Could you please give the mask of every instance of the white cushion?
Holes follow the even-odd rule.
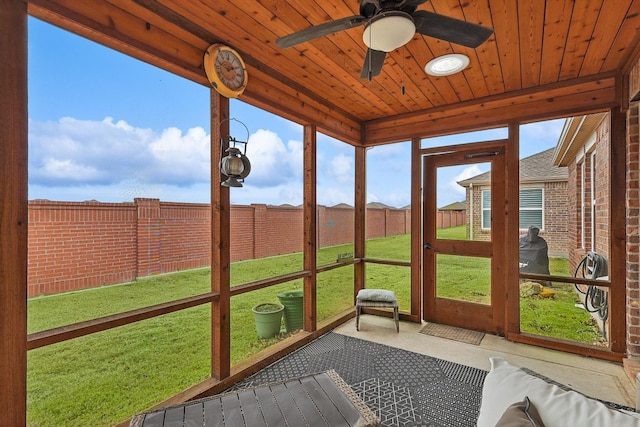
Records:
[[[365,300],[385,302],[392,302],[396,301],[396,297],[394,292],[389,290],[375,289],[361,289],[357,295],[357,299],[361,300]]]
[[[539,412],[545,427],[594,426],[640,427],[640,414],[630,414],[610,409],[601,402],[588,398],[574,391],[566,391],[539,378],[535,377],[512,365],[502,358],[490,357],[491,369],[487,375],[483,387],[481,408],[477,423],[477,427],[493,427],[508,407],[515,402],[522,401],[527,395]]]

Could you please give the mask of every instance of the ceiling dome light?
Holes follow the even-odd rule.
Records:
[[[454,74],[463,70],[469,65],[470,60],[466,55],[458,54],[449,54],[435,58],[428,62],[425,67],[425,72],[430,75],[437,76],[446,76]]]
[[[386,52],[390,52],[408,43],[413,37],[415,33],[415,24],[411,15],[400,11],[383,12],[375,16],[367,23],[363,33],[363,40],[366,46],[374,50]]]

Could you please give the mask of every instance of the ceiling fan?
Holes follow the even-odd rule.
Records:
[[[372,78],[380,73],[387,53],[407,44],[413,37],[417,33],[475,49],[493,34],[493,29],[435,13],[417,9],[417,7],[429,0],[360,0],[360,15],[347,17],[310,27],[278,39],[274,42],[280,47],[286,48],[327,35],[359,26],[364,24],[363,41],[368,48],[360,78]]]

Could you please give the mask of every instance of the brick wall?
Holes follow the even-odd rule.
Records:
[[[338,207],[328,208],[320,205],[317,210],[317,226],[318,234],[317,239],[319,247],[325,247],[338,245],[348,243],[352,243],[354,239],[354,209],[346,207]],[[369,217],[371,210],[367,210],[366,216]]]
[[[584,248],[581,204],[583,168],[574,162],[571,162],[567,168],[569,176],[568,187],[568,229],[567,233],[568,239],[567,243],[568,253],[568,258],[571,272],[575,271],[575,267],[585,255],[585,250]]]
[[[161,243],[159,250],[159,263],[161,272],[179,271],[209,265],[211,261],[210,240],[210,224],[211,212],[209,204],[190,204],[162,202],[160,211],[161,217],[160,227],[162,234],[158,239]]]
[[[269,256],[301,252],[303,248],[303,211],[301,208],[271,207],[268,208],[264,205],[256,205],[256,211],[260,207],[260,212],[264,211],[264,215],[265,221],[262,223],[260,228],[256,225],[254,233],[254,240],[263,239],[260,245],[255,246],[263,249],[256,252],[253,258],[260,258],[264,256]]]
[[[627,354],[629,358],[634,360],[640,367],[640,275],[639,271],[640,261],[640,193],[639,189],[640,167],[640,130],[639,107],[638,103],[632,103],[627,114],[627,127],[628,131],[626,152],[627,158],[627,184],[626,207],[627,214],[626,231],[626,288]],[[640,65],[635,68],[640,69]]]
[[[255,210],[254,206],[241,206],[235,205],[231,207],[231,218],[230,223],[232,240],[231,240],[230,257],[232,261],[244,260],[253,258],[255,253],[254,227],[256,222],[255,217]]]
[[[610,209],[609,192],[609,153],[610,149],[609,126],[609,121],[607,117],[598,127],[595,132],[595,141],[581,157],[568,165],[569,179],[569,198],[568,203],[569,215],[567,247],[569,248],[569,259],[570,271],[574,271],[587,252],[592,250],[609,260],[609,213]]]
[[[596,131],[596,135],[597,147],[595,156],[593,160],[595,163],[594,186],[595,198],[595,218],[592,219],[594,223],[595,231],[595,251],[609,260],[610,234],[609,226],[610,198],[609,192],[610,182],[610,159],[609,155],[610,149],[610,120],[604,119]]]
[[[540,237],[544,238],[548,245],[549,255],[553,257],[563,257],[567,256],[568,200],[568,183],[564,182],[550,182],[542,184],[544,197],[544,229],[540,231]],[[467,219],[468,223],[467,232],[467,237],[472,230],[473,234],[473,240],[482,241],[489,241],[491,238],[491,230],[483,229],[481,225],[482,205],[481,201],[482,195],[482,190],[490,188],[487,186],[474,186],[472,189],[467,188],[467,201],[472,197],[472,208],[467,213]],[[522,236],[527,230],[520,230]]]
[[[466,211],[448,210],[444,210],[446,211],[438,210],[436,217],[436,228],[440,229],[453,227],[467,224],[466,223]]]
[[[567,257],[568,204],[567,192],[568,182],[551,182],[544,185],[544,228],[539,235],[545,239],[549,247],[549,255],[556,257]]]
[[[137,239],[136,206],[132,203],[111,204],[94,202],[76,203],[65,202],[31,201],[29,206],[28,249],[28,288],[29,296],[55,293],[116,283],[131,281],[137,276],[137,256],[136,243]]]
[[[210,206],[206,204],[194,204],[162,202],[157,199],[140,199],[130,203],[69,202],[33,201],[29,203],[28,278],[29,296],[56,293],[131,281],[135,278],[210,265]],[[257,204],[248,206],[231,206],[231,260],[236,261],[299,252],[303,246],[303,212],[301,208]],[[317,210],[319,248],[354,242],[354,209],[346,207],[329,208],[321,206]],[[367,215],[371,220],[367,228],[367,238],[410,233],[410,211],[394,209],[368,209]]]

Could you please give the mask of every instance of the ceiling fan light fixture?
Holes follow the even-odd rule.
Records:
[[[425,72],[430,75],[435,76],[446,76],[454,74],[463,70],[469,65],[470,60],[466,55],[460,54],[448,54],[433,59],[425,65]]]
[[[363,33],[363,41],[368,48],[379,51],[386,52],[390,52],[398,48],[403,46],[413,38],[416,30],[415,24],[412,17],[407,13],[399,11],[386,11],[375,16],[367,23]]]

